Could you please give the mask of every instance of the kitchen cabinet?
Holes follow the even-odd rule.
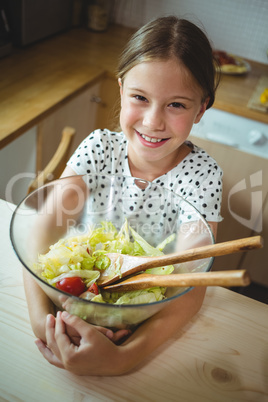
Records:
[[[268,196],[266,195],[265,203],[263,207],[262,214],[263,226],[261,234],[264,240],[264,246],[262,249],[257,252],[250,252],[246,253],[243,259],[242,258],[240,269],[246,269],[250,272],[251,276],[257,283],[268,286],[268,265],[267,263],[268,259],[267,246],[267,242],[265,242],[268,238]],[[253,231],[252,235],[260,234]],[[262,266],[262,269],[257,268]]]
[[[1,172],[0,191],[0,198],[8,201],[17,204],[26,196],[28,185],[35,176],[36,168],[36,147],[37,127],[35,126],[27,131],[17,139],[0,150],[0,168]]]
[[[18,203],[26,196],[29,183],[34,177],[37,172],[43,170],[55,152],[60,142],[62,130],[65,126],[71,126],[75,128],[76,132],[70,152],[70,156],[76,149],[86,136],[96,128],[106,128],[115,129],[118,124],[118,113],[114,112],[119,102],[119,89],[117,80],[108,74],[66,102],[60,105],[57,109],[41,120],[38,124],[2,149],[0,151],[1,159],[0,166],[2,173],[3,171],[0,188],[0,197],[16,204]]]
[[[118,130],[119,123],[120,101],[120,97],[119,86],[116,78],[108,74],[101,80],[100,89],[99,106],[97,110],[96,123],[96,128],[107,128],[111,130]]]
[[[218,226],[217,242],[221,242],[251,236],[257,234],[267,238],[268,212],[268,183],[264,176],[267,171],[267,159],[246,153],[226,145],[220,144],[193,136],[190,136],[191,141],[203,148],[216,160],[221,167],[224,173],[223,178],[223,194],[222,209],[221,213],[224,219]],[[218,257],[214,260],[213,270],[243,269],[247,269],[250,274],[253,281],[262,285],[268,286],[268,271],[267,267],[268,255],[267,248],[262,250],[258,250]]]
[[[99,106],[98,100],[100,96],[100,91],[101,84],[100,80],[61,106],[55,111],[50,114],[39,123],[37,127],[38,138],[37,143],[37,172],[43,169],[49,161],[56,150],[60,142],[62,129],[66,126],[70,126],[74,128],[76,132],[70,153],[70,155],[74,152],[83,139],[92,131],[97,128],[96,123],[97,110]]]
[[[96,83],[63,105],[37,125],[38,130],[37,153],[37,171],[42,170],[49,161],[56,150],[60,141],[63,127],[67,125],[75,128],[76,132],[70,153],[70,155],[74,152],[84,138],[97,128],[108,128],[112,130],[118,128],[119,118],[119,108],[120,104],[119,89],[117,81],[113,76],[106,75]]]

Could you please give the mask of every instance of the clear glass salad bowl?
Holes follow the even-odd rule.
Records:
[[[13,214],[10,229],[11,242],[18,258],[43,290],[59,309],[75,314],[92,324],[104,326],[115,329],[134,327],[169,305],[175,299],[188,292],[191,288],[162,288],[140,291],[130,294],[114,295],[120,302],[104,302],[101,294],[90,300],[71,294],[57,285],[59,276],[78,269],[88,268],[83,261],[88,262],[94,254],[99,255],[101,261],[107,247],[114,252],[153,255],[166,254],[215,243],[209,226],[203,217],[193,206],[178,195],[156,184],[137,178],[122,176],[84,175],[63,178],[50,183],[29,194],[17,207]],[[175,265],[173,273],[209,271],[212,265],[213,257]],[[76,250],[76,257],[80,262],[70,259],[74,252],[68,242],[70,238],[75,239],[71,246],[80,246],[80,238],[92,239],[88,246],[83,245],[83,258]],[[156,268],[150,273],[170,273],[170,266],[167,270]],[[52,246],[57,242],[60,247],[55,250]],[[87,279],[89,285],[91,279]]]

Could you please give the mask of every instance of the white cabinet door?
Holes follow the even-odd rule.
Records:
[[[111,130],[119,131],[119,118],[121,105],[120,104],[120,97],[119,86],[117,81],[115,77],[106,76],[106,77],[102,79],[100,87],[100,101],[99,106],[97,112],[96,124],[98,128],[102,129],[107,128]]]
[[[54,154],[60,142],[62,130],[66,126],[71,126],[75,128],[76,132],[70,153],[71,155],[81,142],[90,132],[96,128],[96,118],[99,99],[100,83],[96,84],[86,89],[67,102],[62,104],[57,110],[50,114],[39,124],[15,140],[0,151],[0,167],[1,171],[0,192],[0,198],[4,199],[17,204],[27,195],[27,190],[31,180],[35,177],[36,172],[43,170]]]
[[[268,287],[268,254],[267,250],[268,232],[268,193],[266,196],[266,202],[261,212],[262,216],[262,229],[261,233],[264,240],[264,247],[260,250],[249,252],[246,253],[240,267],[242,269],[246,269],[250,274],[252,279],[259,284]],[[253,231],[252,235],[256,235],[261,234]]]
[[[36,138],[37,128],[34,127],[28,131],[2,149],[0,151],[0,169],[1,173],[0,190],[0,198],[8,201],[17,204],[26,196],[29,183],[35,177],[36,167]]]
[[[191,141],[203,148],[216,160],[223,170],[223,191],[222,212],[223,220],[218,226],[217,242],[221,242],[256,235],[260,235],[264,237],[264,242],[268,240],[267,235],[268,217],[267,212],[268,182],[267,178],[268,166],[268,160],[254,155],[243,152],[228,146],[215,143],[211,141],[191,136]],[[247,269],[249,272],[253,281],[268,286],[268,271],[267,264],[268,258],[267,247],[262,250],[256,250],[219,257],[216,257],[213,266],[213,270]]]
[[[59,144],[61,137],[61,132],[65,126],[71,126],[77,131],[71,148],[70,155],[73,153],[84,138],[89,135],[92,130],[96,129],[96,118],[99,98],[100,87],[100,83],[96,83],[96,84],[85,90],[64,104],[54,112],[44,119],[38,126],[38,137],[37,160],[37,171],[43,170],[55,152]]]

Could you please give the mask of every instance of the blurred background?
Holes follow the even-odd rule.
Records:
[[[158,16],[173,14],[186,18],[199,25],[204,27],[215,48],[222,49],[243,57],[260,62],[267,63],[268,33],[268,0],[262,0],[171,0],[115,0],[114,18],[116,22],[126,26],[137,27]]]

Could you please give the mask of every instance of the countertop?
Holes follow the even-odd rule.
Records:
[[[9,237],[10,220],[15,206],[0,199],[0,227],[1,235],[0,258],[0,331],[1,353],[0,400],[29,402],[88,401],[136,401],[142,402],[153,401],[194,401],[204,402],[213,401],[221,402],[232,401],[253,401],[264,402],[268,400],[268,319],[268,306],[223,288],[208,288],[202,308],[186,327],[164,344],[131,373],[118,377],[79,377],[50,365],[42,356],[34,344],[34,339],[29,320],[22,281],[22,267],[12,248]]]
[[[134,30],[132,29],[112,24],[106,32],[94,33],[82,28],[74,29],[20,49],[16,47],[12,54],[0,60],[0,148],[2,148],[39,122],[50,113],[106,74],[114,76],[118,59],[123,47]],[[247,104],[261,75],[268,75],[268,66],[248,60],[251,66],[251,70],[247,75],[239,76],[223,76],[217,95],[214,107],[229,112],[268,124],[268,114],[247,108]]]

